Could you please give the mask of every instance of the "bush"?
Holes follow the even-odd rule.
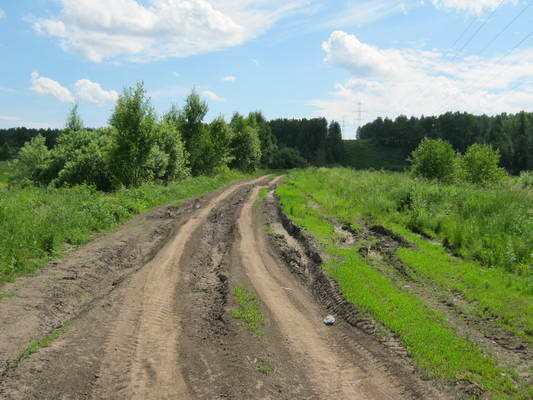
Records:
[[[464,170],[464,176],[466,181],[477,185],[488,186],[502,181],[506,174],[504,170],[498,166],[500,158],[500,153],[489,145],[485,144],[475,144],[470,146],[462,159],[462,167]]]
[[[285,169],[304,168],[308,167],[308,163],[306,159],[302,157],[298,150],[292,148],[286,147],[279,150],[274,154],[273,161],[270,168],[279,169]]]
[[[29,184],[42,185],[47,183],[48,179],[46,175],[51,161],[51,153],[46,146],[44,136],[38,135],[29,142],[26,143],[21,149],[18,156],[14,162],[13,167],[14,174],[9,181],[12,183],[16,183],[23,186]]]
[[[408,160],[411,164],[411,171],[413,175],[426,178],[432,180],[438,180],[444,182],[451,182],[455,180],[457,171],[457,155],[451,144],[441,139],[429,139],[425,138],[416,149],[411,154]]]

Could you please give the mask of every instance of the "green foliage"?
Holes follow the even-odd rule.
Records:
[[[100,190],[108,191],[112,189],[112,177],[108,162],[108,153],[115,133],[112,128],[102,128],[95,130],[90,130],[83,129],[66,131],[59,137],[57,146],[51,151],[51,161],[46,175],[53,186],[72,186],[82,184],[91,185]]]
[[[258,129],[259,136],[261,143],[261,167],[266,168],[270,167],[272,163],[278,148],[275,137],[272,133],[272,130],[268,122],[260,111],[256,111],[249,114],[248,119],[252,125]]]
[[[231,166],[245,172],[253,172],[259,168],[261,160],[261,144],[257,128],[243,117],[236,113],[233,117],[230,125],[233,130],[234,134],[232,142],[233,155],[234,159]]]
[[[280,149],[275,153],[271,164],[271,168],[278,169],[306,168],[309,164],[305,158],[303,158],[297,150],[293,148],[286,147]]]
[[[109,230],[136,214],[173,200],[199,196],[222,187],[232,180],[244,178],[248,176],[234,171],[210,177],[187,178],[179,182],[172,182],[166,186],[147,184],[137,188],[122,189],[110,194],[102,193],[89,186],[77,186],[73,188],[40,188],[36,187],[18,188],[10,188],[3,191],[0,197],[0,279],[0,284],[36,270],[42,266],[52,258],[57,258],[65,248],[65,244],[80,245],[90,240],[92,233]]]
[[[425,138],[411,155],[409,161],[411,164],[411,173],[415,176],[423,177],[427,179],[445,182],[452,182],[455,178],[457,163],[457,155],[450,143],[440,139],[429,139]]]
[[[66,125],[65,127],[67,131],[78,131],[84,129],[84,125],[78,112],[78,104],[74,104],[69,113],[67,118]]]
[[[393,147],[389,147],[381,145],[369,139],[359,139],[355,140],[344,140],[345,154],[345,160],[343,164],[349,167],[360,170],[363,169],[374,169],[378,170],[383,169],[391,171],[402,171],[408,168],[408,164],[403,150]]]
[[[185,149],[185,146],[182,140],[180,132],[176,127],[176,125],[171,123],[166,120],[164,120],[155,126],[154,133],[154,145],[149,156],[148,164],[152,179],[167,184],[173,181],[184,179],[190,175],[190,170],[188,166],[188,161],[189,155]]]
[[[234,289],[234,300],[239,306],[238,310],[232,310],[232,316],[237,319],[243,319],[249,332],[256,336],[261,336],[265,333],[260,329],[264,322],[264,318],[260,310],[260,299],[256,296],[252,294],[244,287],[239,286]]]
[[[142,82],[134,88],[126,88],[119,98],[114,111],[109,121],[110,125],[116,129],[109,155],[109,166],[114,179],[118,185],[131,186],[139,186],[149,180],[148,163],[155,140],[156,115],[146,95],[146,91]]]
[[[184,106],[182,112],[175,113],[178,110],[171,111],[174,119],[177,116],[180,123],[180,127],[187,150],[192,154],[193,152],[192,146],[195,143],[193,139],[201,134],[202,123],[208,111],[208,106],[206,102],[201,100],[195,89],[194,88],[187,98]],[[192,160],[192,164],[194,164],[196,160]]]
[[[12,170],[11,163],[10,163],[6,161],[0,161],[0,189],[1,189],[6,186],[12,174]]]
[[[533,189],[533,171],[523,171],[520,175],[519,181],[522,188],[525,189]]]
[[[45,138],[39,135],[23,146],[19,152],[18,156],[13,163],[13,174],[10,182],[15,182],[19,185],[25,186],[23,185],[33,184],[40,185],[48,182],[47,173],[51,160],[51,153],[45,144]]]
[[[499,167],[500,154],[489,145],[485,144],[475,144],[470,146],[462,159],[462,167],[465,173],[465,180],[476,185],[487,186],[501,182],[506,175],[505,170]]]
[[[380,223],[416,243],[416,249],[400,249],[399,255],[410,268],[408,272],[426,283],[442,285],[447,290],[460,291],[483,317],[500,318],[509,326],[528,335],[532,303],[528,294],[523,292],[525,280],[517,277],[510,285],[508,275],[504,270],[488,270],[473,262],[465,262],[453,257],[440,246],[430,243],[404,228],[397,221],[408,222],[402,217],[416,199],[404,194],[432,189],[432,195],[425,198],[426,207],[430,200],[437,203],[444,199],[447,186],[416,182],[405,175],[337,170],[314,169],[303,171],[292,171],[286,180],[289,184],[278,186],[277,193],[280,197],[283,209],[293,220],[321,241],[328,256],[324,267],[327,273],[339,282],[339,286],[345,298],[387,326],[400,338],[419,367],[429,375],[453,382],[465,378],[479,385],[497,398],[526,399],[531,393],[530,389],[516,385],[510,378],[516,372],[500,368],[492,357],[483,353],[474,342],[459,335],[442,314],[436,311],[421,298],[406,292],[392,279],[366,264],[364,259],[353,248],[338,248],[332,220],[357,225],[363,216],[371,224]],[[448,204],[439,203],[443,214],[453,214],[455,210]],[[513,203],[510,207],[523,206],[523,198],[521,203]],[[492,208],[493,215],[501,211],[497,208]]]
[[[7,142],[0,146],[0,161],[7,161],[12,159],[16,154],[16,150]]]

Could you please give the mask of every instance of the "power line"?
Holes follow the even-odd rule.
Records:
[[[481,30],[491,19],[506,0],[502,0],[499,4],[493,11],[490,15],[478,28],[470,38],[463,46],[459,51],[458,53],[459,53],[467,47],[477,35]]]
[[[487,43],[482,49],[478,55],[480,55],[486,51],[504,32],[506,32],[509,27],[532,5],[533,5],[533,1],[532,1],[524,7],[506,26]]]
[[[455,48],[456,45],[462,38],[471,28],[478,19],[476,19],[474,18],[470,24],[468,26],[460,35],[455,41],[452,45],[451,47],[452,49]]]

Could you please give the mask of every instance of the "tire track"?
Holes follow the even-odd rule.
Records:
[[[180,356],[177,351],[181,330],[181,323],[176,302],[176,291],[180,278],[182,254],[193,233],[205,222],[209,214],[214,208],[242,186],[258,182],[265,178],[259,178],[253,181],[232,186],[224,191],[189,219],[160,251],[157,256],[129,281],[122,291],[123,295],[118,319],[113,325],[111,334],[106,346],[105,357],[98,375],[100,378],[93,392],[93,400],[106,398],[121,399],[190,399],[191,397],[180,370]]]
[[[253,212],[253,205],[257,199],[259,188],[255,188],[248,202],[244,206],[238,224],[240,235],[239,248],[243,264],[247,269],[248,275],[261,299],[271,312],[290,343],[291,349],[302,358],[311,384],[321,400],[364,399],[395,400],[404,398],[402,390],[391,384],[389,375],[378,365],[372,363],[367,359],[361,359],[359,364],[342,354],[343,349],[334,343],[341,343],[336,336],[335,331],[323,325],[321,311],[309,295],[278,263],[269,253],[263,237],[254,227]],[[286,285],[291,285],[291,291],[286,290]]]

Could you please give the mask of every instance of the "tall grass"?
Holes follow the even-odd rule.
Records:
[[[358,213],[348,214],[350,203],[338,195],[345,189],[340,187],[345,182],[318,180],[315,171],[296,172],[288,178],[288,184],[279,186],[277,190],[283,209],[297,224],[303,227],[325,245],[325,251],[329,256],[323,267],[329,276],[337,280],[344,297],[362,309],[371,313],[375,319],[389,327],[403,342],[420,369],[424,370],[429,376],[452,382],[463,379],[474,382],[499,399],[528,399],[533,393],[533,389],[516,385],[510,377],[516,377],[516,372],[499,367],[494,359],[482,351],[476,343],[458,334],[443,314],[432,309],[420,298],[404,291],[389,278],[367,264],[355,249],[338,248],[335,242],[335,233],[331,217],[339,218],[341,213],[345,218],[355,218]],[[335,189],[325,191],[324,186],[330,186]],[[337,209],[339,213],[332,213],[326,210]],[[307,182],[316,182],[308,187]],[[340,171],[331,171],[338,175]],[[359,196],[366,195],[360,191]]]
[[[136,214],[167,202],[201,195],[219,188],[233,180],[248,177],[234,171],[212,177],[203,177],[189,178],[169,186],[147,185],[134,189],[125,189],[109,194],[102,193],[86,186],[64,189],[31,187],[22,189],[9,189],[0,191],[0,284],[36,270],[52,259],[58,257],[65,248],[65,244],[78,246],[89,241],[93,233],[109,230]]]
[[[353,171],[345,169],[317,169],[310,172],[299,173],[296,184],[303,188],[336,214],[351,219],[356,215],[366,217],[378,222],[392,222],[406,227],[413,231],[437,238],[452,247],[456,253],[466,258],[478,261],[485,266],[498,267],[523,276],[533,276],[533,191],[512,185],[489,189],[481,189],[469,186],[442,185],[413,179],[406,174],[359,171]],[[335,202],[331,203],[327,199],[335,194]]]

